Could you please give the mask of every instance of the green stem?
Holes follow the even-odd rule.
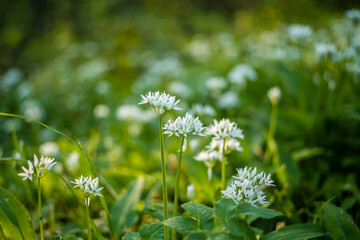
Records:
[[[39,211],[40,227],[40,234],[41,240],[44,240],[43,223],[42,209],[41,194],[41,181],[39,176],[38,178],[38,201]]]
[[[166,172],[166,168],[164,154],[164,144],[162,126],[162,115],[159,115],[159,128],[160,138],[161,158],[161,162],[162,178],[162,182],[163,200],[164,220],[168,219],[168,210],[167,191]],[[169,231],[168,226],[165,225],[164,228],[164,232],[165,240],[169,240]]]
[[[274,137],[276,130],[277,121],[278,111],[278,103],[273,103],[272,106],[271,116],[269,130],[267,137],[267,147],[265,153],[264,159],[265,163],[269,162],[273,153]]]
[[[85,197],[86,214],[86,222],[88,234],[88,240],[91,240],[92,238],[91,233],[90,218],[89,207],[89,203],[87,197]]]
[[[179,157],[177,165],[176,178],[175,192],[174,199],[174,204],[173,217],[176,217],[177,215],[178,206],[179,188],[179,184],[181,168],[182,153],[183,151],[184,137],[181,137],[181,143],[179,153]],[[174,227],[172,230],[172,240],[176,240],[176,230]]]
[[[226,139],[223,139],[223,145],[222,156],[222,160],[221,177],[221,186],[223,190],[225,189],[226,185],[226,179],[225,162],[225,147]]]

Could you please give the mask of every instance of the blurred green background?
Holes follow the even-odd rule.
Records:
[[[310,222],[321,203],[335,196],[333,202],[351,214],[356,224],[360,224],[359,158],[360,140],[360,37],[359,24],[344,16],[346,10],[360,7],[355,1],[266,0],[248,1],[163,1],[157,0],[129,1],[101,0],[95,1],[0,0],[0,112],[24,115],[40,121],[82,142],[107,184],[104,193],[110,206],[128,189],[130,182],[140,176],[146,179],[136,208],[141,210],[145,196],[160,180],[160,169],[157,120],[149,106],[137,106],[141,95],[149,91],[165,90],[181,99],[182,115],[188,110],[199,116],[206,125],[211,124],[214,119],[229,118],[244,130],[243,152],[229,156],[228,179],[242,166],[256,166],[274,174],[278,190],[272,192],[271,202],[275,208],[286,213],[288,223]],[[37,124],[13,118],[0,117],[0,157],[31,159],[35,152],[55,157],[59,163],[55,171],[70,180],[82,174],[90,174],[88,163],[71,143]],[[47,223],[50,233],[79,233],[83,223],[77,218],[80,208],[56,175],[51,175],[44,191],[48,206],[45,218],[54,220]],[[209,139],[194,139],[184,157],[181,202],[189,201],[185,190],[188,184],[195,184],[195,200],[210,204],[216,199],[215,189],[220,177],[219,165],[215,167],[215,178],[208,183],[205,165],[194,160],[194,156],[208,143]],[[0,163],[0,184],[15,194],[30,212],[36,213],[36,191],[16,176],[21,164],[4,161]],[[278,147],[280,160],[271,164],[263,163],[272,106],[267,96],[268,89],[278,85],[282,91],[275,140]],[[169,190],[173,195],[177,142],[175,138],[166,138],[166,158],[168,162]],[[310,25],[313,34],[305,38],[296,39],[287,32],[291,24]],[[100,226],[105,221],[96,199],[93,214]],[[333,44],[335,49],[324,53],[318,48],[319,44]],[[170,112],[165,115],[165,120],[176,117],[178,113]],[[153,197],[154,202],[161,203],[159,190]],[[148,221],[139,217],[137,224]]]

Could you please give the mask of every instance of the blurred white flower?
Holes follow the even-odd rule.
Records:
[[[164,125],[163,129],[164,131],[165,129],[164,134],[168,134],[170,138],[170,136],[175,135],[178,137],[183,137],[184,139],[183,151],[185,151],[187,147],[187,143],[186,139],[190,134],[195,135],[202,136],[206,136],[203,132],[206,128],[207,127],[203,127],[203,123],[200,121],[198,117],[194,118],[191,114],[186,113],[185,117],[177,117],[175,121],[170,120],[165,124]]]
[[[268,92],[268,96],[272,104],[277,104],[278,102],[281,97],[281,91],[279,87],[275,87],[271,88]]]
[[[243,151],[243,149],[240,145],[240,142],[236,141],[235,141],[232,139],[227,139],[229,140],[225,141],[225,154],[229,154],[232,150],[239,151]],[[214,138],[213,137],[209,145],[208,144],[205,148],[211,151],[216,150],[222,155],[223,147],[223,140],[219,140]]]
[[[182,82],[174,81],[169,84],[169,91],[183,98],[187,98],[191,96],[192,94],[192,89],[190,87],[183,83]]]
[[[29,170],[22,166],[23,171],[24,169],[24,173],[19,173],[18,175],[23,177],[23,180],[30,179],[32,182],[34,174],[37,178],[41,178],[45,176],[47,172],[51,170],[52,168],[56,163],[55,161],[54,163],[54,158],[50,158],[42,156],[41,155],[40,162],[38,158],[34,153],[34,164],[30,161],[28,161]]]
[[[40,102],[36,100],[32,100],[30,99],[23,102],[20,107],[24,115],[30,118],[32,118],[41,121],[45,116],[45,111],[42,107]]]
[[[47,155],[54,156],[59,150],[59,149],[58,145],[54,142],[48,141],[50,142],[46,142],[40,145],[39,150],[39,152],[43,155]]]
[[[108,116],[109,112],[109,107],[107,105],[103,104],[99,104],[95,106],[94,110],[94,114],[96,118],[106,118]]]
[[[90,197],[91,195],[95,196],[99,196],[103,197],[103,195],[99,192],[104,188],[97,185],[99,185],[99,181],[98,177],[92,179],[91,175],[88,177],[84,177],[82,174],[81,177],[77,179],[74,180],[76,181],[71,181],[71,183],[75,184],[74,188],[78,188],[77,187],[81,189],[84,195],[85,199],[85,205],[88,206],[90,205]]]
[[[232,91],[230,91],[223,94],[218,98],[217,102],[217,106],[222,109],[226,109],[239,107],[240,103],[240,98],[239,100],[238,94]]]
[[[68,168],[69,169],[77,169],[79,166],[79,157],[80,157],[78,152],[76,151],[72,151],[74,152],[71,152],[68,156],[66,160],[66,165]]]
[[[315,43],[315,51],[317,55],[321,57],[324,56],[334,56],[336,53],[336,46],[333,44],[319,43]]]
[[[246,64],[239,64],[232,68],[228,74],[228,77],[231,83],[244,87],[246,86],[246,80],[255,81],[257,78],[257,74],[255,70],[250,66]]]
[[[306,25],[294,24],[288,27],[288,32],[291,37],[299,40],[308,37],[312,34],[313,31],[311,27]]]
[[[207,79],[205,84],[208,89],[212,91],[217,92],[226,88],[227,84],[226,80],[224,78],[218,77],[212,77],[208,79]]]
[[[211,45],[206,36],[196,35],[192,40],[186,47],[186,51],[193,57],[197,60],[203,62],[209,60],[211,57],[213,52],[212,49]]]
[[[200,103],[197,103],[193,105],[190,111],[192,113],[195,115],[199,115],[214,116],[216,115],[215,109],[212,106],[208,105],[204,105]]]
[[[162,115],[165,111],[166,109],[169,110],[173,109],[176,110],[181,110],[181,108],[177,106],[180,101],[175,99],[175,96],[171,96],[170,94],[166,94],[165,92],[161,93],[158,91],[156,92],[148,92],[146,96],[142,95],[141,94],[142,100],[139,104],[144,104],[148,103],[153,107],[155,111],[158,115]]]
[[[215,150],[205,150],[207,151],[202,151],[195,156],[195,160],[204,162],[205,166],[208,168],[208,172],[207,172],[209,182],[212,178],[212,169],[215,165],[217,160],[218,161],[221,161],[222,157],[222,156],[219,151]]]
[[[1,78],[0,85],[0,89],[2,89],[5,91],[10,90],[10,88],[16,85],[21,80],[23,75],[22,71],[18,68],[12,68],[8,70],[7,70]]]
[[[119,107],[118,107],[116,112],[116,116],[118,120],[125,121],[134,121],[147,122],[155,118],[156,114],[151,109],[143,111],[141,108],[135,105],[123,105]]]
[[[238,174],[232,178],[236,179],[230,183],[224,191],[220,191],[223,193],[223,198],[228,198],[232,199],[237,203],[244,202],[248,202],[254,206],[258,206],[255,204],[263,205],[267,205],[266,197],[265,193],[261,190],[263,186],[276,186],[273,184],[273,180],[271,180],[271,174],[267,175],[263,172],[258,173],[256,168],[252,171],[246,167],[243,169],[237,169]]]
[[[193,184],[189,184],[188,186],[187,184],[187,198],[191,200],[194,198],[195,194],[195,189]]]
[[[350,19],[356,24],[359,22],[360,18],[360,10],[356,9],[350,9],[352,10],[347,10],[345,14],[346,14],[346,16]]]

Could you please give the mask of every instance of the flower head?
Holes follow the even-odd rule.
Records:
[[[144,104],[148,103],[153,107],[157,114],[161,115],[165,112],[166,108],[168,110],[174,109],[175,110],[181,110],[181,108],[177,106],[180,101],[175,99],[175,96],[171,96],[170,94],[166,94],[165,92],[161,93],[159,91],[155,92],[148,92],[145,96],[141,94],[142,100],[139,104]]]
[[[219,121],[215,120],[214,119],[214,124],[209,126],[207,129],[207,133],[210,135],[214,135],[213,139],[219,140],[230,139],[238,143],[238,139],[244,139],[244,135],[242,134],[242,130],[238,128],[236,123],[232,122],[231,123],[229,119],[223,119]]]
[[[175,121],[170,120],[165,124],[164,125],[163,129],[164,131],[165,129],[164,134],[168,134],[170,136],[174,135],[178,137],[184,137],[185,139],[183,149],[184,152],[186,149],[186,139],[190,134],[195,135],[202,136],[206,136],[203,132],[206,128],[207,127],[203,127],[203,123],[200,121],[198,117],[194,118],[191,114],[186,113],[185,117],[177,117]]]
[[[51,158],[45,157],[41,155],[40,161],[38,158],[34,153],[34,163],[33,163],[30,161],[28,161],[29,170],[24,167],[21,168],[24,170],[24,173],[17,174],[20,176],[24,177],[23,180],[30,179],[32,182],[33,178],[33,174],[34,175],[39,178],[44,177],[48,171],[50,171],[52,168],[56,163],[55,161],[54,163],[54,158]]]
[[[354,24],[357,24],[360,20],[360,10],[356,9],[353,9],[346,11],[346,13],[345,13],[348,18],[352,20],[353,20]]]
[[[104,197],[103,196],[100,192],[103,188],[104,187],[98,187],[99,183],[99,181],[98,177],[92,179],[91,175],[88,177],[84,177],[82,174],[81,177],[77,179],[74,180],[76,181],[71,181],[71,183],[75,184],[74,188],[78,188],[77,187],[81,189],[84,195],[85,199],[85,205],[89,206],[90,202],[90,197],[91,195]]]
[[[302,39],[308,37],[312,34],[313,31],[311,27],[306,25],[294,24],[288,27],[288,32],[291,37],[295,39]]]
[[[271,180],[271,174],[267,175],[263,172],[258,173],[256,168],[253,169],[245,167],[244,169],[237,169],[238,174],[232,178],[236,179],[230,183],[224,191],[220,191],[223,193],[223,198],[228,198],[233,199],[236,203],[243,202],[247,202],[255,206],[258,204],[263,205],[267,205],[266,196],[262,190],[261,190],[263,186],[276,186],[273,184],[273,180]]]
[[[279,87],[275,87],[271,88],[268,92],[268,96],[272,104],[277,104],[281,96],[281,89],[280,91]]]

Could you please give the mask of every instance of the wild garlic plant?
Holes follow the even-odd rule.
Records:
[[[71,181],[71,183],[75,184],[74,188],[79,188],[82,190],[84,197],[84,203],[86,210],[86,222],[88,234],[88,239],[90,240],[92,239],[91,235],[90,218],[90,213],[89,209],[90,205],[90,199],[91,195],[103,197],[103,196],[100,192],[103,188],[104,187],[99,187],[99,181],[98,177],[92,179],[91,175],[85,178],[82,174],[81,177],[77,179],[74,180],[76,181]]]
[[[55,161],[54,163],[54,158],[51,158],[45,157],[41,155],[40,160],[38,158],[34,153],[34,160],[33,164],[29,159],[28,162],[28,169],[23,166],[22,167],[22,168],[24,172],[17,175],[23,177],[23,181],[28,179],[32,182],[34,175],[37,179],[38,195],[38,207],[40,223],[40,236],[41,240],[45,239],[44,238],[43,222],[42,211],[41,190],[41,178],[43,178],[52,168],[56,163]]]
[[[159,118],[159,129],[160,141],[161,159],[162,181],[163,200],[164,220],[168,219],[168,207],[167,194],[166,171],[166,167],[164,155],[164,144],[162,126],[163,125],[162,121],[162,117],[166,110],[182,110],[178,105],[181,100],[176,100],[175,96],[171,96],[170,94],[166,94],[165,92],[161,93],[158,91],[156,92],[148,92],[145,96],[141,94],[142,100],[139,104],[145,104],[149,103],[153,107]],[[169,240],[169,230],[166,225],[164,228],[164,236],[165,240]]]
[[[227,186],[225,190],[221,191],[223,194],[223,198],[228,198],[232,199],[235,203],[246,202],[250,203],[254,206],[261,205],[266,205],[270,203],[266,199],[266,195],[262,190],[264,186],[276,186],[272,183],[274,182],[271,178],[271,174],[267,175],[263,172],[258,173],[256,167],[254,169],[246,167],[242,169],[237,169],[238,173],[236,176],[233,176],[234,180]]]
[[[272,87],[268,92],[268,96],[272,105],[271,116],[269,129],[266,141],[267,141],[267,146],[264,157],[264,161],[267,163],[270,161],[272,156],[276,153],[276,146],[274,138],[276,130],[278,111],[278,107],[279,101],[281,97],[281,91],[279,87]]]
[[[177,217],[178,206],[179,188],[179,184],[181,168],[182,153],[187,149],[187,138],[191,135],[206,136],[203,132],[207,127],[203,127],[203,123],[199,119],[198,117],[194,117],[188,113],[186,113],[185,117],[177,117],[175,121],[170,119],[163,127],[164,133],[169,135],[169,137],[174,135],[180,138],[180,145],[178,163],[177,161],[176,179],[174,199],[173,217]],[[176,238],[176,230],[177,229],[173,228],[172,233],[172,239],[175,240]]]
[[[214,124],[209,126],[206,130],[206,134],[214,136],[213,137],[210,144],[205,147],[207,150],[200,152],[194,159],[199,160],[206,162],[205,163],[208,167],[208,175],[210,179],[211,174],[211,170],[214,164],[214,161],[217,160],[221,161],[222,165],[221,170],[221,188],[225,190],[226,178],[226,170],[225,172],[226,157],[232,150],[239,151],[243,150],[240,144],[239,140],[244,138],[243,131],[237,127],[236,123],[232,122],[228,119],[223,119],[219,121],[214,120]]]

